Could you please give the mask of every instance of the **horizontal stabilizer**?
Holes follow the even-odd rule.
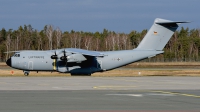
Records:
[[[154,22],[157,24],[169,24],[182,23],[191,23],[188,21],[172,21],[170,22]]]

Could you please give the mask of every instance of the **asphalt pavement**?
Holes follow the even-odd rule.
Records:
[[[0,111],[3,112],[67,112],[65,111],[74,112],[141,112],[145,111],[150,112],[200,112],[200,77],[0,77]]]

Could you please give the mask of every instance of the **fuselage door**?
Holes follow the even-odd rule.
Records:
[[[28,68],[29,70],[33,70],[33,61],[29,61],[28,66]]]

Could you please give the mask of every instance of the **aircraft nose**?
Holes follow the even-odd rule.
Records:
[[[9,58],[6,62],[7,65],[10,66],[11,66],[11,58]]]

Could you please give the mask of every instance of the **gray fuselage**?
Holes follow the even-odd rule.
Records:
[[[15,56],[11,57],[11,65],[13,68],[20,69],[26,71],[55,71],[68,73],[87,74],[96,72],[105,71],[120,67],[128,64],[137,61],[150,57],[152,57],[158,54],[163,53],[163,51],[159,51],[149,50],[145,51],[135,50],[124,50],[120,51],[112,51],[102,52],[105,56],[100,57],[86,56],[87,60],[80,62],[71,62],[73,63],[68,62],[66,67],[65,64],[59,59],[51,59],[50,54],[52,53],[49,51],[23,51],[15,54],[19,54],[19,56]]]

